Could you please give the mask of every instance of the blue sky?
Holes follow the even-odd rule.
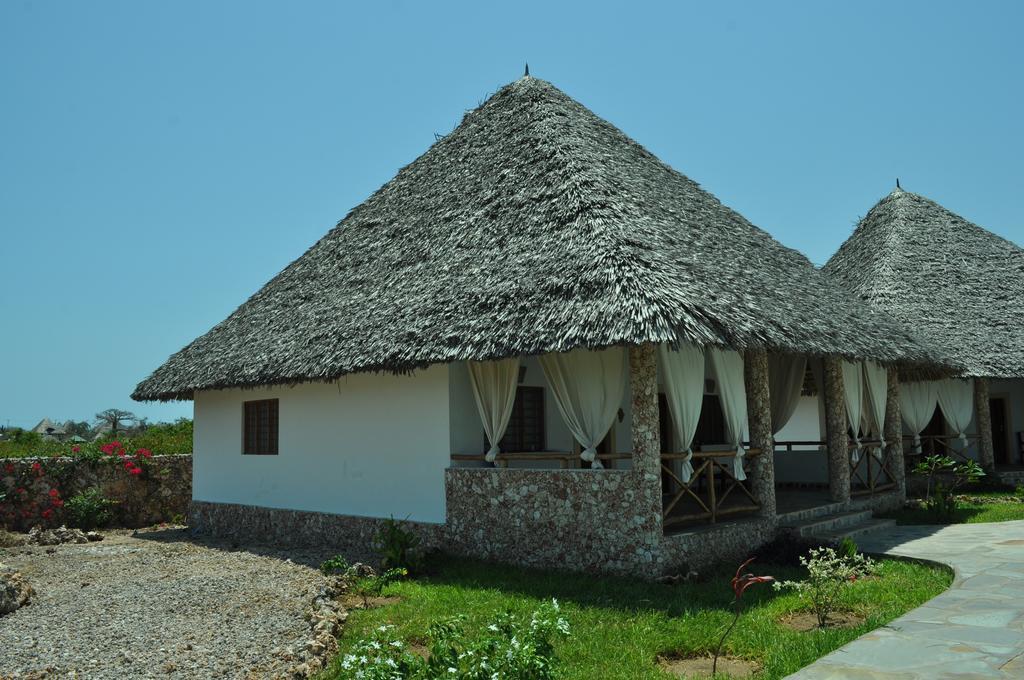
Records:
[[[783,242],[822,264],[849,234],[855,222],[901,178],[903,185],[1018,243],[1024,242],[1024,88],[1024,2],[696,3],[387,3],[143,2],[10,2],[0,4],[0,424],[31,425],[43,417],[86,419],[106,407],[122,407],[158,421],[191,414],[191,403],[136,404],[128,396],[136,383],[172,353],[222,319],[358,204],[497,88],[519,76],[527,59],[533,75],[550,80]]]

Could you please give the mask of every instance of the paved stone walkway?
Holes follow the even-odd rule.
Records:
[[[952,566],[957,574],[951,589],[881,628],[863,636],[788,677],[801,680],[869,680],[880,678],[903,680],[985,678],[1024,678],[1024,521],[955,525],[944,527],[898,526],[864,537],[858,546],[866,552],[909,556],[937,561]]]

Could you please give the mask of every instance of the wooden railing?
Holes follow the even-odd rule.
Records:
[[[849,452],[850,474],[850,496],[861,496],[887,492],[897,488],[896,479],[892,469],[892,456],[888,446],[878,439],[861,439],[859,453],[855,461],[855,455],[858,451],[857,445],[851,441],[848,446]],[[881,457],[877,455],[881,450]]]
[[[691,462],[693,472],[688,482],[684,482],[677,474],[672,463],[686,459],[686,453],[661,453],[663,480],[668,478],[669,482],[663,489],[663,524],[666,529],[683,524],[699,522],[717,522],[720,517],[755,512],[761,508],[747,482],[737,480],[733,474],[733,461],[736,451],[693,452]],[[747,449],[744,458],[744,464],[762,452],[758,449]]]
[[[971,460],[967,453],[971,448],[977,446],[980,439],[980,435],[966,435],[967,445],[964,446],[960,437],[956,435],[920,435],[920,452],[916,451],[913,436],[903,436],[903,443],[904,456],[909,469],[922,457],[934,455],[947,456],[963,461]]]
[[[493,464],[498,467],[508,467],[509,462],[526,462],[541,463],[554,462],[558,463],[560,469],[573,469],[582,467],[582,461],[578,453],[567,451],[521,452],[503,452],[498,454]],[[629,460],[633,457],[631,453],[616,453],[614,454],[597,454],[596,458],[607,468],[613,468],[616,460]],[[486,462],[485,454],[451,454],[451,460],[459,462]]]
[[[796,447],[816,447],[820,449],[822,447],[827,446],[827,442],[823,441],[809,440],[788,440],[784,441],[774,441],[774,450],[777,451],[784,450],[788,453],[794,452]],[[810,450],[808,449],[799,449],[802,450]]]

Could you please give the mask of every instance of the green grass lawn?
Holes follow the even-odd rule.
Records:
[[[400,596],[399,602],[375,609],[352,611],[340,640],[342,654],[377,626],[390,623],[408,643],[423,642],[428,623],[457,614],[466,615],[469,629],[486,625],[497,611],[509,610],[526,616],[542,603],[556,597],[571,628],[571,637],[556,642],[561,677],[575,680],[671,678],[656,666],[659,653],[699,653],[711,651],[730,620],[732,595],[729,581],[733,574],[724,572],[705,582],[670,586],[625,579],[530,570],[447,558],[429,576],[392,585],[387,594]],[[807,607],[794,593],[777,593],[769,586],[754,586],[744,595],[748,608],[726,647],[731,654],[759,661],[764,666],[760,678],[780,678],[944,591],[952,581],[946,569],[899,561],[883,560],[879,576],[854,583],[847,589],[844,608],[867,616],[865,623],[855,628],[796,632],[777,623],[781,616]],[[771,574],[780,579],[802,578],[802,569],[755,564],[750,565],[756,574]]]
[[[1017,496],[1012,492],[977,492],[969,494],[972,500],[961,502],[951,522],[934,516],[925,510],[905,508],[880,515],[885,518],[895,519],[900,524],[932,524],[997,522],[1024,519],[1024,502],[1012,502]]]

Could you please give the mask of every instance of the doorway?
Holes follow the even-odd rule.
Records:
[[[992,435],[994,458],[995,464],[1007,465],[1011,463],[1009,452],[1009,432],[1006,403],[1005,397],[995,397],[990,399],[990,412],[992,428]]]

